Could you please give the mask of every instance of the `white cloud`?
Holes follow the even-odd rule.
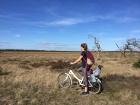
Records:
[[[51,20],[53,21],[43,20],[34,21],[28,20],[28,19],[25,14],[18,14],[20,13],[12,14],[0,14],[0,18],[6,20],[6,22],[9,21],[14,23],[12,24],[21,24],[35,26],[39,27],[54,26],[67,26],[74,25],[82,23],[95,22],[100,21],[104,20],[102,21],[107,21],[118,22],[123,23],[132,22],[139,21],[140,19],[135,17],[129,16],[117,16],[112,14],[106,15],[98,15],[84,16],[83,14],[83,17],[62,17],[57,15],[55,11],[57,10],[53,9],[50,8],[50,9],[45,10],[54,17],[60,18],[57,20]],[[25,17],[27,18],[22,18]]]
[[[48,8],[45,7],[44,9],[46,13],[54,17],[62,17],[58,14],[57,9],[58,11],[58,7],[57,6],[53,7],[55,6],[51,7],[46,7]]]
[[[15,36],[16,38],[20,38],[22,36],[20,34],[16,34]]]
[[[135,30],[130,31],[133,33],[140,33],[140,29],[137,29]]]
[[[137,18],[133,17],[125,16],[121,16],[123,17],[119,17],[115,19],[117,21],[122,23],[133,22],[139,20]]]
[[[139,19],[138,18],[130,16],[122,16],[108,15],[104,15],[106,16],[99,15],[101,16],[96,16],[96,20],[110,20],[116,22],[124,23],[138,21]]]
[[[51,26],[60,25],[72,25],[84,22],[82,19],[78,19],[70,18],[66,18],[68,19],[64,19],[56,21],[51,22],[47,25],[53,25]]]
[[[43,25],[52,26],[65,26],[78,24],[83,23],[94,22],[103,20],[106,21],[110,21],[124,23],[136,21],[139,20],[137,18],[126,16],[120,16],[116,17],[116,16],[107,15],[105,16],[93,16],[78,18],[66,18],[58,20],[56,20],[49,22],[42,22],[43,24],[41,25],[45,24]]]
[[[0,48],[2,49],[11,48],[11,43],[9,42],[0,42]]]
[[[83,23],[93,22],[97,20],[97,18],[93,16],[85,18],[67,18],[55,21],[50,22],[46,25],[57,26],[61,25],[59,26],[63,25],[61,26],[65,25],[68,26],[66,25],[71,25]]]

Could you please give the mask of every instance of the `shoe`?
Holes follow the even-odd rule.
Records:
[[[82,92],[80,95],[87,96],[85,95],[89,95],[89,92]]]

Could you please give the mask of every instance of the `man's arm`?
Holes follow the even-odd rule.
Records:
[[[78,59],[73,62],[69,63],[71,64],[75,64],[79,62],[83,57],[82,54]]]

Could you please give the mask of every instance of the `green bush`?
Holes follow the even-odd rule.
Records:
[[[140,58],[139,60],[133,63],[133,67],[138,68],[140,68]]]

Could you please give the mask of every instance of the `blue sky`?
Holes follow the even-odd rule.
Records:
[[[0,48],[4,48],[27,49],[33,49],[56,50],[79,50],[81,42],[86,42],[91,50],[94,46],[92,38],[88,38],[89,34],[96,37],[101,42],[101,46],[103,50],[118,50],[114,43],[116,42],[120,45],[125,42],[126,39],[131,38],[140,38],[140,0],[0,0]]]

